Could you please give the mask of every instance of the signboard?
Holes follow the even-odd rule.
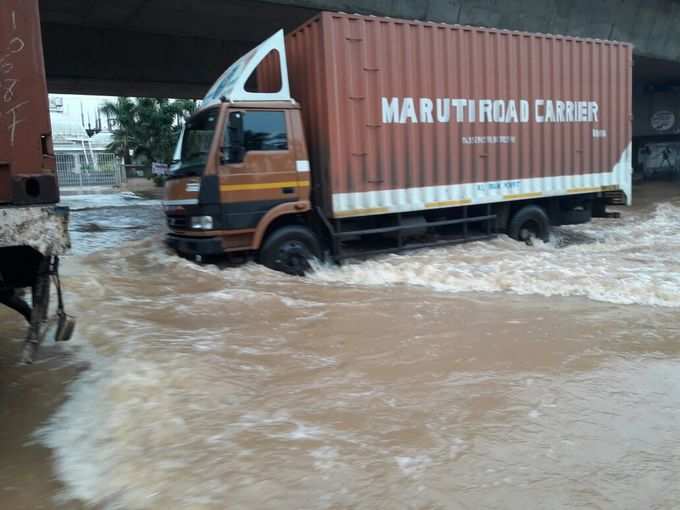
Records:
[[[152,174],[158,176],[162,176],[167,175],[168,171],[168,165],[163,163],[153,162],[152,165]]]

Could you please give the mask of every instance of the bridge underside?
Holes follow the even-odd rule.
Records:
[[[92,2],[88,0],[40,0],[49,92],[115,95],[173,97],[201,97],[213,81],[231,62],[280,28],[291,30],[323,8],[389,16],[622,40],[636,44],[635,80],[636,134],[651,134],[648,119],[659,104],[678,103],[680,78],[680,2],[673,0],[569,0],[565,1],[511,0],[500,2],[493,0],[119,0],[113,2]]]
[[[117,0],[113,2],[92,2],[88,0],[40,0],[47,77],[49,92],[114,95],[202,98],[207,89],[228,65],[279,28],[292,29],[316,13],[313,9],[248,0]]]

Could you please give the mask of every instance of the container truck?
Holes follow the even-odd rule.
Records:
[[[323,12],[287,35],[280,31],[230,66],[207,93],[200,110],[187,120],[176,151],[176,161],[166,185],[165,210],[169,229],[168,244],[182,254],[195,257],[231,253],[251,254],[268,267],[294,274],[304,274],[311,258],[326,256],[336,259],[487,238],[501,232],[521,241],[547,239],[551,225],[579,224],[607,215],[606,205],[614,199],[631,204],[631,127],[632,47],[626,43],[338,13]]]
[[[51,281],[55,283],[57,293],[56,340],[67,340],[73,332],[75,321],[65,313],[58,274],[59,256],[69,248],[68,223],[68,209],[57,206],[59,194],[52,143],[38,7],[38,0],[4,0],[0,12],[0,303],[8,306],[23,315],[30,325],[22,350],[22,361],[31,362],[48,329]],[[30,305],[23,297],[24,288],[31,288]]]

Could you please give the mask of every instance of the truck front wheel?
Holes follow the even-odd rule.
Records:
[[[549,242],[550,228],[550,221],[545,211],[540,207],[536,205],[527,205],[518,211],[511,220],[508,229],[509,236],[519,241],[531,244],[534,238],[540,239],[545,242]]]
[[[261,248],[259,258],[260,263],[272,269],[293,275],[301,276],[310,271],[311,267],[310,263],[313,258],[320,258],[321,252],[318,240],[310,230],[303,226],[294,225],[283,227],[272,232],[266,239]]]

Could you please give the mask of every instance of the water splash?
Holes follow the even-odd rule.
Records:
[[[441,292],[510,292],[522,295],[535,294],[545,296],[583,296],[594,300],[622,304],[635,304],[680,307],[680,207],[661,203],[650,217],[632,216],[625,220],[595,220],[592,224],[557,229],[550,243],[527,246],[504,236],[494,240],[386,257],[347,264],[341,267],[322,265],[310,278],[315,282],[338,285],[385,286],[418,286]]]

